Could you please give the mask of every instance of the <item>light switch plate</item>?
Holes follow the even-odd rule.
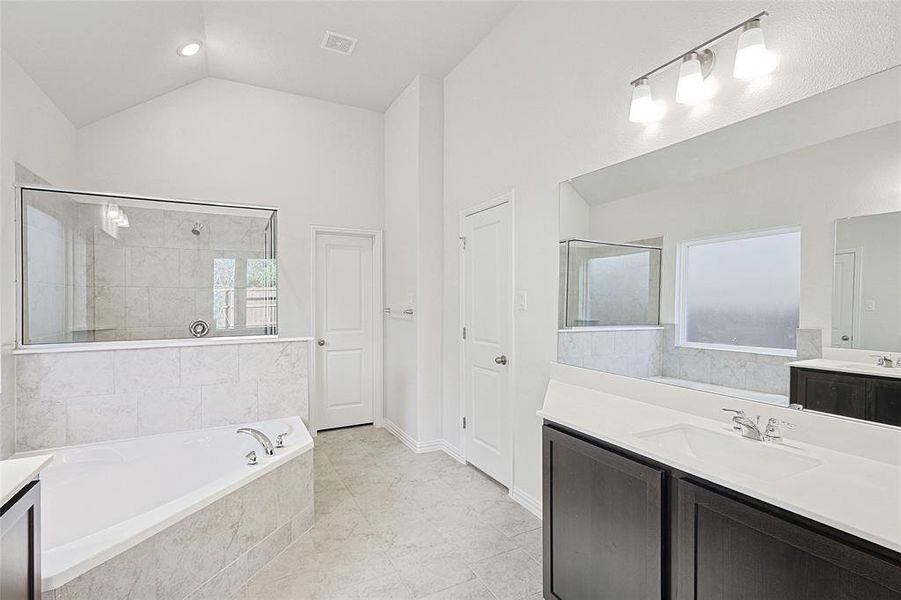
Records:
[[[518,310],[523,311],[527,311],[528,305],[527,293],[524,289],[517,292],[517,306]]]

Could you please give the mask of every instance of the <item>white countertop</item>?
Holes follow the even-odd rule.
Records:
[[[775,481],[765,481],[740,473],[717,461],[706,461],[690,455],[672,452],[653,441],[641,438],[635,434],[677,425],[687,425],[732,435],[731,423],[725,418],[720,421],[552,379],[549,384],[543,408],[537,413],[540,417],[656,461],[891,549],[901,552],[901,467],[792,440],[790,431],[784,431],[785,443],[771,448],[817,459],[823,463],[807,471]],[[751,444],[764,443],[740,438],[741,442]]]
[[[798,367],[818,370],[844,372],[858,374],[863,374],[875,376],[901,379],[901,367],[894,367],[890,368],[880,367],[874,364],[858,362],[827,359],[811,359],[786,363],[791,367]]]
[[[49,454],[44,455],[0,461],[0,506],[3,505],[38,475],[40,471],[52,461],[53,456]]]

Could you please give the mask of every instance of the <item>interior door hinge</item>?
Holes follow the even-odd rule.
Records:
[[[466,429],[466,417],[463,417],[463,429]]]
[[[464,236],[459,236],[459,239],[461,243],[461,248],[464,250],[466,250],[466,237]]]
[[[467,339],[467,331],[466,327],[463,327],[462,330],[462,339],[465,340]]]

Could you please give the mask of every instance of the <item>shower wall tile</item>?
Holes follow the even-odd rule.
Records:
[[[149,323],[151,327],[181,327],[186,328],[195,319],[194,294],[192,289],[187,288],[149,287],[148,294]]]
[[[138,286],[179,287],[179,250],[170,248],[131,247],[126,249],[126,285],[131,286]]]
[[[136,247],[159,248],[164,246],[164,215],[167,211],[156,209],[133,207],[123,207],[130,221],[130,227],[118,230],[119,241],[121,245]]]
[[[147,287],[127,287],[125,293],[125,327],[129,329],[148,327],[150,323],[149,308],[149,292]]]
[[[220,346],[200,346],[181,349],[180,355],[182,379],[182,385],[208,385],[238,382],[238,365],[239,347],[235,345],[222,345]]]
[[[124,328],[125,324],[126,310],[125,300],[126,296],[126,288],[119,286],[115,287],[94,287],[93,310],[93,322],[95,330],[118,330]]]
[[[798,351],[798,360],[806,360],[810,359],[821,358],[823,353],[823,330],[819,329],[798,329],[797,345]]]
[[[214,427],[258,420],[258,386],[257,381],[245,381],[237,384],[233,383],[202,386],[201,390],[202,402],[202,427]]]
[[[662,375],[662,364],[663,330],[659,328],[651,329],[646,328],[625,330],[575,330],[558,332],[558,362],[632,377],[650,377]]]
[[[15,389],[17,400],[15,413],[16,449],[22,451],[159,433],[294,416],[309,420],[308,342],[274,342],[235,344],[227,342],[175,348],[150,348],[110,351],[89,351],[15,355]]]
[[[222,256],[221,251],[211,250],[200,250],[182,249],[178,251],[179,261],[179,286],[184,287],[206,287],[211,288],[213,284],[213,275],[214,259]]]
[[[198,429],[202,426],[201,417],[202,413],[201,394],[201,388],[197,386],[143,392],[139,400],[138,407],[138,435],[146,435]]]
[[[118,393],[126,392],[172,388],[181,386],[180,348],[155,348],[151,349],[119,350],[115,352],[115,388]]]
[[[135,437],[138,431],[137,425],[138,403],[141,394],[135,393],[101,396],[93,396],[70,398],[66,400],[66,441],[67,445],[90,443],[112,439]]]
[[[126,283],[126,252],[124,248],[116,246],[95,245],[94,250],[94,269],[93,267],[94,279],[93,284],[96,286],[124,286]]]

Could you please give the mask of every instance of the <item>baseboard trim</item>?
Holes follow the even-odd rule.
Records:
[[[452,445],[446,441],[443,441],[443,451],[456,461],[462,464],[467,464],[464,458],[461,450]]]
[[[514,486],[510,491],[509,496],[524,508],[540,519],[542,519],[542,503],[521,489]]]
[[[421,442],[416,440],[389,419],[385,418],[383,421],[383,427],[390,433],[396,437],[406,446],[415,453],[426,453],[444,450],[444,440],[432,440]]]

